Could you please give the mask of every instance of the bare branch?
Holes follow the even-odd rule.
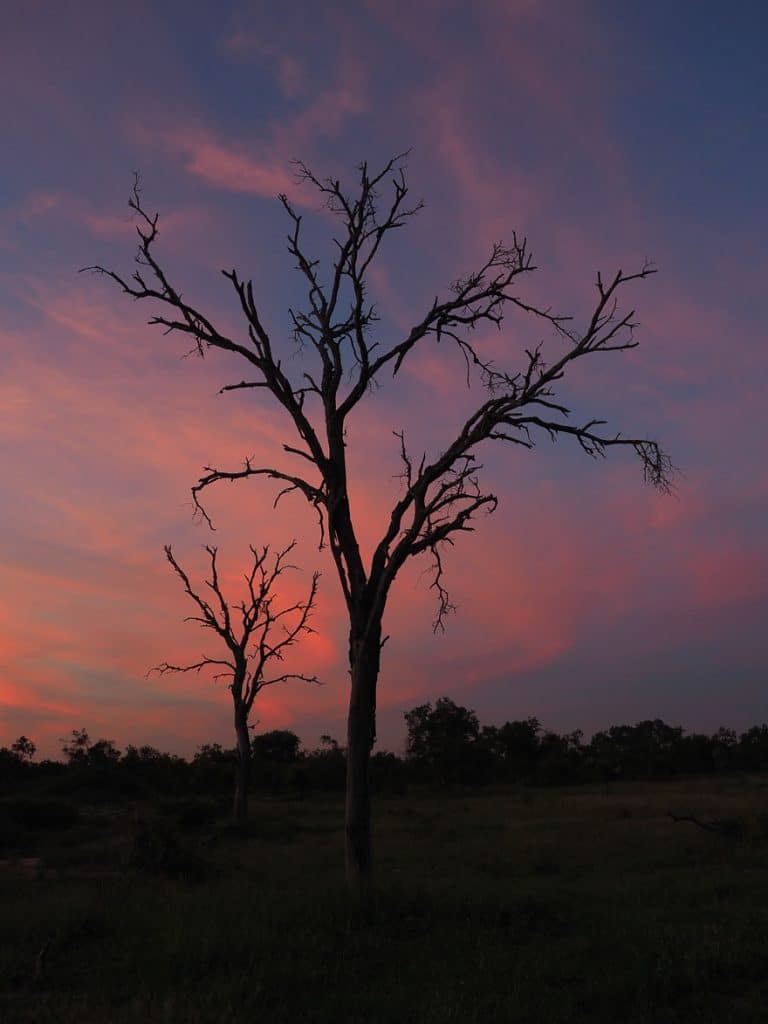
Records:
[[[692,815],[677,815],[668,811],[668,817],[675,823],[692,823],[701,829],[726,838],[741,838],[744,833],[744,823],[736,819],[716,819],[709,821],[704,820]]]
[[[161,308],[152,322],[192,337],[200,353],[211,347],[237,352],[249,362],[250,375],[220,388],[222,392],[247,390],[270,393],[291,416],[300,444],[284,443],[284,450],[315,466],[319,482],[271,467],[255,468],[250,459],[236,472],[207,468],[192,490],[195,511],[212,527],[201,501],[202,490],[216,482],[261,475],[282,485],[275,499],[299,490],[318,514],[321,547],[328,540],[348,606],[370,584],[385,591],[404,558],[423,548],[426,539],[469,528],[473,512],[496,505],[492,495],[481,496],[474,471],[466,461],[484,441],[495,440],[533,448],[537,428],[553,438],[569,434],[593,457],[618,444],[629,445],[641,460],[646,480],[668,491],[673,468],[667,454],[650,438],[607,436],[592,429],[599,421],[578,428],[567,423],[569,408],[553,391],[571,361],[589,354],[625,350],[636,346],[634,311],[621,312],[618,299],[623,286],[656,272],[648,262],[635,272],[596,277],[596,303],[583,331],[576,330],[570,317],[526,300],[519,288],[536,268],[526,238],[512,234],[511,244],[495,241],[482,265],[454,280],[446,297],[436,299],[404,338],[384,350],[369,335],[379,316],[367,296],[367,275],[387,236],[405,225],[424,205],[409,199],[405,152],[392,157],[376,172],[361,162],[355,186],[348,191],[337,178],[320,178],[304,162],[294,164],[299,181],[315,189],[340,224],[330,275],[324,280],[318,259],[305,250],[302,217],[285,195],[279,197],[289,221],[288,249],[306,285],[306,307],[291,310],[295,336],[319,361],[320,370],[303,370],[300,388],[287,378],[256,304],[253,284],[234,269],[222,271],[235,291],[248,331],[247,345],[223,335],[207,316],[187,302],[166,274],[155,253],[159,218],[144,208],[138,175],[128,203],[138,221],[137,269],[129,280],[102,267],[89,268],[110,277],[135,299],[150,299]],[[437,460],[404,467],[405,494],[397,503],[369,569],[363,565],[347,495],[344,425],[346,417],[388,367],[395,375],[413,350],[427,339],[452,342],[463,357],[467,378],[478,372],[489,393]],[[531,316],[550,327],[566,344],[566,350],[552,362],[545,362],[541,344],[527,351],[521,368],[512,371],[483,358],[472,340],[472,332],[486,323],[501,328],[509,311]],[[322,426],[314,427],[305,411],[306,395],[316,395],[322,406]],[[352,385],[342,394],[342,382],[351,371]],[[438,495],[440,479],[450,484]]]
[[[292,680],[302,681],[319,686],[325,685],[315,676],[310,676],[299,673],[287,673],[276,677],[261,681],[258,685],[257,692],[269,686]]]
[[[225,667],[229,672],[225,674],[230,674],[235,671],[235,667],[233,663],[229,661],[221,659],[214,659],[203,655],[198,662],[184,665],[177,665],[166,662],[162,662],[148,671],[147,675],[154,673],[161,675],[169,673],[177,673],[200,672],[202,669],[212,665]],[[219,678],[223,673],[219,673],[213,678]]]
[[[200,500],[199,494],[211,485],[220,481],[234,481],[247,478],[260,476],[279,481],[287,485],[279,491],[273,503],[275,508],[283,496],[293,491],[299,491],[316,510],[318,517],[320,533],[319,549],[324,547],[325,529],[322,507],[327,501],[322,486],[316,487],[301,477],[272,468],[258,468],[253,466],[251,459],[247,458],[241,471],[226,471],[204,466],[205,473],[191,489],[194,506],[196,511],[211,529],[215,529],[212,520]],[[295,454],[305,454],[287,446],[286,450]],[[311,462],[311,456],[305,455]]]
[[[434,633],[445,632],[445,620],[448,615],[456,611],[456,605],[451,602],[448,592],[443,583],[443,565],[440,550],[436,542],[430,549],[433,557],[432,569],[434,573],[430,588],[436,590],[438,605],[437,614],[432,627]],[[452,544],[451,540],[446,541]]]
[[[545,430],[553,441],[560,434],[570,435],[576,438],[584,452],[592,457],[605,456],[607,448],[618,446],[631,447],[640,459],[643,466],[644,479],[662,493],[667,494],[671,493],[675,468],[669,456],[656,441],[643,438],[625,438],[620,435],[606,436],[594,432],[591,428],[605,424],[603,420],[593,420],[581,427],[576,427],[556,421],[545,420],[537,416],[522,416],[510,418],[509,425],[521,429],[533,425]]]
[[[297,384],[288,376],[256,303],[253,283],[234,270],[224,270],[245,321],[242,339],[225,336],[204,312],[187,302],[157,257],[158,217],[144,209],[138,176],[129,203],[136,218],[139,244],[134,273],[128,278],[100,266],[87,268],[111,279],[134,300],[149,300],[155,323],[166,333],[186,336],[200,355],[212,348],[239,354],[246,362],[237,378],[219,390],[268,394],[288,414],[292,433],[283,445],[283,452],[315,467],[309,476],[255,465],[248,458],[236,472],[208,467],[192,489],[195,512],[213,527],[200,496],[211,484],[261,476],[278,484],[277,504],[283,495],[299,491],[318,514],[321,548],[327,538],[349,613],[351,698],[348,753],[352,786],[347,804],[348,861],[357,879],[370,879],[369,805],[365,766],[375,736],[376,690],[382,645],[382,621],[390,588],[405,560],[425,553],[430,560],[431,586],[438,600],[434,629],[441,630],[453,606],[444,582],[443,555],[459,534],[473,530],[478,514],[495,510],[498,499],[480,485],[480,447],[490,440],[532,450],[541,436],[573,438],[593,459],[618,446],[629,447],[641,461],[645,479],[663,492],[670,491],[674,469],[667,453],[652,438],[611,432],[598,416],[579,426],[571,423],[569,406],[556,389],[575,360],[592,355],[636,348],[634,309],[623,309],[623,288],[656,272],[647,262],[639,271],[597,277],[593,308],[580,328],[571,317],[528,298],[523,288],[536,268],[526,238],[512,234],[511,244],[495,241],[481,265],[456,279],[444,294],[438,293],[409,330],[390,343],[375,334],[379,313],[367,291],[373,266],[387,238],[420,212],[423,203],[411,201],[405,173],[407,154],[399,154],[374,172],[363,162],[350,189],[337,179],[317,177],[303,162],[295,165],[299,180],[316,191],[336,220],[331,261],[324,263],[307,249],[302,216],[284,194],[279,198],[288,220],[288,250],[301,278],[305,301],[289,309],[294,338],[303,362]],[[445,342],[461,356],[468,385],[475,376],[485,386],[483,397],[435,455],[414,457],[407,450],[404,432],[397,432],[403,489],[369,563],[363,558],[350,502],[346,420],[358,403],[385,379],[395,376],[420,345]],[[248,761],[247,713],[259,689],[294,677],[314,682],[314,676],[264,672],[306,631],[316,594],[316,575],[304,600],[280,607],[273,589],[289,565],[285,551],[269,562],[266,549],[252,549],[253,561],[246,577],[247,596],[234,605],[223,596],[211,548],[211,577],[202,597],[167,549],[168,558],[197,609],[191,620],[217,633],[229,654],[218,667],[230,673],[243,765]],[[487,358],[476,339],[479,329],[505,327],[510,314],[542,326],[558,346],[553,356],[538,343],[504,365]],[[193,671],[218,662],[205,656],[188,667],[164,664],[163,671]]]
[[[223,592],[217,566],[217,548],[206,546],[210,564],[210,575],[204,582],[216,597],[217,610],[193,588],[188,575],[175,558],[169,545],[165,547],[166,557],[181,580],[185,591],[202,613],[189,619],[216,631],[230,654],[225,659],[204,654],[197,661],[183,665],[164,662],[149,671],[160,674],[198,672],[210,666],[224,669],[213,678],[228,678],[236,709],[241,706],[247,718],[257,693],[265,686],[292,679],[318,682],[316,677],[298,673],[286,673],[267,679],[264,672],[271,662],[282,661],[288,649],[296,644],[302,635],[314,632],[309,622],[316,601],[319,573],[313,573],[307,597],[281,606],[276,604],[278,579],[286,572],[298,568],[287,560],[296,545],[295,541],[270,558],[270,548],[250,546],[252,561],[245,578],[247,597],[232,605]],[[237,622],[232,614],[233,607],[240,613]]]

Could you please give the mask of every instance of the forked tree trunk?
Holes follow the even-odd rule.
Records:
[[[369,767],[370,754],[375,738],[376,688],[380,656],[380,628],[364,642],[350,641],[351,694],[349,707],[347,735],[347,777],[345,810],[346,876],[354,910],[365,920],[372,920],[375,908],[371,832],[371,809]]]
[[[248,792],[250,777],[251,755],[250,739],[245,708],[241,706],[235,706],[235,727],[237,739],[237,759],[235,792],[233,810],[233,815],[236,821],[243,822],[247,819],[248,811]]]

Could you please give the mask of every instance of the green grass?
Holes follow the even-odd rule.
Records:
[[[167,813],[161,826],[206,867],[199,879],[143,876],[127,868],[134,824],[128,811],[83,808],[78,822],[62,834],[30,832],[5,857],[39,856],[58,876],[19,880],[7,864],[0,888],[0,1018],[3,1022],[55,1020],[61,1024],[137,1024],[147,1022],[386,1022],[623,1022],[752,1022],[767,1019],[766,962],[768,955],[768,840],[759,820],[768,808],[768,790],[760,780],[728,779],[570,789],[439,795],[424,793],[377,802],[375,827],[380,920],[371,931],[349,930],[346,918],[340,800],[256,801],[247,839],[222,826],[184,832]],[[667,811],[745,821],[745,836],[728,840],[669,819]],[[47,954],[35,977],[36,957],[50,938]]]

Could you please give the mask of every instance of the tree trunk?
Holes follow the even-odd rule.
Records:
[[[381,627],[363,641],[356,641],[353,634],[350,645],[351,690],[347,734],[347,775],[345,817],[346,851],[346,876],[354,910],[366,921],[371,921],[375,910],[371,837],[371,810],[369,768],[370,753],[375,739],[376,686],[379,669]]]
[[[237,739],[237,756],[236,779],[233,814],[236,821],[243,822],[247,819],[248,809],[248,790],[250,778],[251,754],[250,739],[247,720],[247,715],[244,707],[235,705],[235,727]]]

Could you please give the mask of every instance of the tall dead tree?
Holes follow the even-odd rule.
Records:
[[[373,900],[368,763],[376,732],[376,694],[382,644],[382,619],[393,582],[405,561],[422,553],[432,560],[437,607],[436,630],[452,607],[443,582],[441,551],[461,532],[471,530],[478,513],[494,511],[498,499],[480,486],[478,448],[493,441],[532,450],[539,436],[572,438],[592,458],[615,446],[631,449],[640,459],[646,479],[661,490],[669,489],[671,461],[654,440],[604,432],[599,418],[577,425],[568,422],[569,410],[554,392],[572,362],[590,356],[633,348],[633,312],[620,312],[617,297],[627,284],[653,274],[652,266],[596,280],[597,296],[584,326],[524,299],[519,289],[536,268],[526,240],[513,235],[511,246],[496,242],[480,267],[455,281],[444,298],[435,298],[409,331],[390,344],[374,336],[378,316],[367,290],[368,273],[386,238],[421,210],[422,202],[410,203],[402,154],[374,174],[362,163],[354,190],[348,191],[337,178],[320,179],[301,162],[296,165],[300,180],[315,190],[341,224],[326,272],[308,252],[302,238],[302,218],[285,195],[279,197],[289,221],[288,249],[305,284],[306,304],[290,310],[295,338],[305,353],[305,369],[298,381],[282,364],[283,344],[274,340],[260,313],[251,281],[225,269],[245,322],[242,338],[222,333],[207,315],[183,297],[157,256],[158,216],[145,211],[137,184],[128,203],[138,218],[138,266],[129,279],[102,267],[89,268],[111,277],[130,297],[157,305],[150,323],[192,339],[200,355],[214,348],[241,356],[249,375],[221,390],[250,389],[267,396],[285,411],[295,437],[282,448],[295,462],[287,468],[255,465],[248,458],[239,469],[208,467],[191,492],[201,515],[211,523],[201,503],[202,492],[217,482],[266,476],[280,484],[280,495],[297,490],[320,517],[321,542],[329,545],[348,610],[350,690],[347,739],[346,856],[348,884],[365,909]],[[466,362],[467,373],[478,374],[487,389],[474,411],[447,436],[444,448],[434,457],[412,458],[402,433],[397,434],[405,485],[369,561],[364,560],[350,506],[345,426],[354,409],[386,375],[395,376],[414,351],[432,341],[454,343]],[[500,367],[484,359],[471,339],[473,329],[488,323],[500,328],[508,311],[534,319],[557,335],[561,348],[545,363],[540,346],[523,352],[517,367]]]
[[[308,621],[315,603],[319,573],[313,575],[306,599],[279,607],[277,603],[276,584],[280,576],[295,567],[286,560],[295,546],[295,541],[269,560],[269,546],[259,549],[251,546],[252,564],[245,576],[247,597],[232,605],[225,596],[220,583],[217,565],[217,548],[206,546],[210,561],[210,577],[204,584],[212,594],[209,600],[193,589],[188,575],[176,560],[170,546],[165,547],[166,557],[200,612],[185,619],[212,631],[219,637],[225,649],[221,656],[202,655],[198,661],[183,666],[163,662],[154,669],[158,674],[198,672],[213,666],[215,679],[227,679],[233,702],[235,731],[237,743],[237,763],[233,815],[239,822],[247,818],[251,757],[249,718],[257,694],[267,687],[290,680],[318,683],[317,677],[291,672],[268,677],[267,672],[271,663],[282,661],[285,653],[305,634],[314,632]]]

